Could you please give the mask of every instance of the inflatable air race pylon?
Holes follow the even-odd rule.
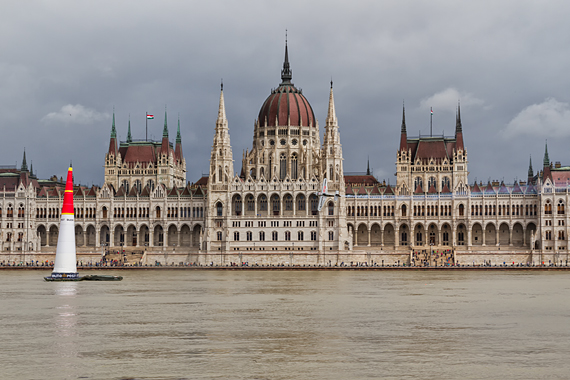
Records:
[[[44,278],[47,280],[57,281],[58,280],[79,280],[76,264],[76,254],[74,216],[73,193],[73,169],[69,166],[67,177],[61,215],[55,262],[54,268],[51,276]]]

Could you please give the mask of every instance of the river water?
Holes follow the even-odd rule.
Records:
[[[0,379],[413,379],[570,379],[570,280],[568,272],[468,271],[189,271],[107,271],[125,277],[122,282],[45,283],[42,278],[49,271],[0,271],[0,320],[1,326]]]

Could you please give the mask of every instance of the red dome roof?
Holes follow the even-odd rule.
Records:
[[[287,126],[290,120],[290,126],[316,126],[314,114],[311,106],[300,90],[296,89],[292,84],[282,84],[277,89],[273,90],[271,94],[265,101],[259,113],[258,120],[262,127],[267,121],[267,126]]]

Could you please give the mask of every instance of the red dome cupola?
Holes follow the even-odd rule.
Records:
[[[292,75],[288,59],[288,50],[286,44],[285,55],[285,59],[281,73],[282,82],[277,89],[272,90],[270,95],[265,101],[259,113],[258,120],[260,126],[269,126],[273,127],[280,126],[316,126],[316,121],[312,107],[302,93],[302,90],[296,88],[291,81]]]

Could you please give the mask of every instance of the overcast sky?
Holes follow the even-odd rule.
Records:
[[[345,171],[366,171],[367,156],[377,178],[395,183],[395,162],[399,141],[402,105],[405,101],[408,136],[429,133],[429,109],[433,107],[433,134],[454,134],[456,105],[460,100],[465,144],[469,158],[470,181],[525,179],[531,154],[535,170],[541,168],[546,138],[551,160],[570,164],[567,147],[570,139],[570,1],[375,1],[194,1],[47,1],[8,2],[0,13],[0,99],[2,142],[0,152],[2,165],[21,165],[23,149],[39,178],[65,175],[68,163],[73,160],[75,183],[102,185],[104,157],[108,145],[114,106],[119,139],[125,141],[130,114],[133,139],[145,139],[145,110],[156,115],[149,123],[149,138],[161,139],[166,104],[170,138],[174,142],[179,114],[188,181],[194,182],[207,172],[222,77],[236,172],[241,169],[242,150],[251,149],[254,121],[269,92],[280,83],[286,28],[294,83],[310,101],[323,133],[331,76],[343,147]]]

